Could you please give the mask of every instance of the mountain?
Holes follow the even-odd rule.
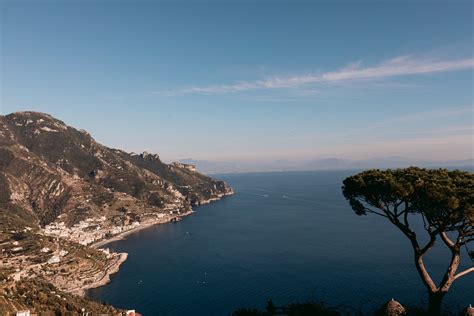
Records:
[[[432,161],[417,159],[413,159],[402,157],[387,157],[385,158],[374,158],[358,160],[353,159],[331,158],[308,160],[279,160],[257,161],[248,161],[238,162],[230,161],[224,162],[220,161],[196,160],[190,158],[179,161],[195,165],[200,170],[206,174],[240,173],[247,172],[268,172],[291,171],[297,171],[359,169],[388,168],[400,168],[412,166],[426,167],[429,168],[444,167],[448,168],[451,167],[472,169],[474,165],[473,159],[442,161]]]
[[[27,277],[40,283],[51,283],[55,289],[82,295],[85,289],[107,283],[109,273],[114,273],[126,258],[126,254],[117,254],[89,246],[118,234],[152,224],[165,222],[192,212],[192,206],[207,203],[233,193],[231,188],[224,182],[200,174],[193,165],[176,162],[169,164],[162,163],[158,155],[146,153],[137,154],[107,147],[98,143],[85,130],[78,130],[47,114],[34,112],[19,112],[0,117],[0,237],[1,253],[0,280],[6,282],[0,289],[0,308],[2,303],[2,290],[7,291],[5,285]],[[102,307],[92,311],[100,312]]]
[[[70,226],[89,216],[114,212],[118,203],[126,197],[131,205],[138,213],[140,208],[157,212],[171,204],[184,211],[189,210],[192,204],[199,204],[232,192],[224,182],[211,179],[198,173],[193,166],[180,163],[164,164],[157,155],[145,153],[139,154],[127,153],[121,150],[109,148],[98,143],[85,131],[79,131],[46,114],[31,112],[20,112],[0,117],[0,180],[4,188],[0,206],[9,206],[17,209],[24,213],[24,217],[35,219],[38,224],[43,225],[50,223],[61,214]]]

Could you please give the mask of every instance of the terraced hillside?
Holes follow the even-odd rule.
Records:
[[[96,249],[90,246],[119,234],[151,224],[167,222],[175,217],[190,214],[193,205],[207,203],[234,192],[225,182],[212,179],[196,171],[194,166],[178,163],[164,164],[156,154],[136,154],[109,148],[98,143],[85,131],[73,128],[47,114],[32,112],[20,112],[0,117],[0,261],[0,276],[8,284],[28,279],[51,284],[57,290],[80,294],[87,288],[95,287],[107,282],[109,274],[114,272],[125,259],[124,254],[116,254]],[[0,301],[11,299],[0,292]]]

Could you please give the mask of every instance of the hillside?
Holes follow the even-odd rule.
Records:
[[[192,212],[192,206],[207,203],[233,193],[231,188],[224,182],[212,179],[197,172],[194,166],[180,163],[164,164],[156,154],[136,154],[106,147],[98,143],[86,131],[78,130],[47,114],[32,112],[20,112],[0,117],[0,235],[1,259],[0,275],[7,284],[26,278],[51,283],[59,290],[82,295],[85,289],[98,286],[107,282],[109,274],[115,272],[125,259],[125,255],[97,249],[90,246],[122,233],[157,223],[163,223]],[[6,289],[4,284],[0,289],[0,299],[7,300],[1,293]]]

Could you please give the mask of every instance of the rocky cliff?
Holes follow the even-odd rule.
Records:
[[[35,112],[20,112],[0,117],[0,282],[0,304],[15,306],[8,293],[22,279],[51,283],[55,289],[80,295],[85,289],[98,286],[107,282],[109,274],[115,272],[127,256],[90,247],[91,244],[107,240],[116,235],[149,225],[161,223],[192,212],[192,206],[207,203],[233,193],[231,188],[224,182],[212,179],[199,173],[194,166],[180,163],[164,164],[157,155],[147,153],[137,154],[107,147],[98,143],[85,131],[76,129],[49,115]],[[101,307],[92,311],[98,312],[107,307]],[[37,302],[32,302],[31,306],[38,306]]]
[[[86,218],[105,215],[109,219],[115,215],[120,215],[121,201],[127,200],[128,209],[139,215],[146,212],[162,212],[171,209],[184,211],[189,210],[192,204],[200,204],[232,193],[231,189],[226,183],[212,179],[197,172],[192,166],[178,163],[169,165],[162,162],[157,155],[145,153],[140,154],[128,153],[121,150],[108,148],[96,142],[87,132],[73,128],[47,114],[32,112],[20,112],[0,117],[0,183],[3,189],[0,194],[0,207],[4,213],[7,208],[18,221],[34,222],[42,226],[52,222],[60,216],[68,225],[73,225]]]

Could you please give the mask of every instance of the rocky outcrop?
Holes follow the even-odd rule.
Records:
[[[180,168],[188,170],[193,172],[197,172],[196,166],[191,164],[186,164],[178,162],[173,162],[172,165],[173,166],[177,168]]]
[[[384,305],[381,310],[378,314],[386,316],[399,316],[404,315],[406,314],[406,310],[400,303],[396,301],[393,298],[385,304]]]
[[[472,307],[471,305],[465,309],[462,313],[461,315],[466,316],[474,316],[474,307]]]

